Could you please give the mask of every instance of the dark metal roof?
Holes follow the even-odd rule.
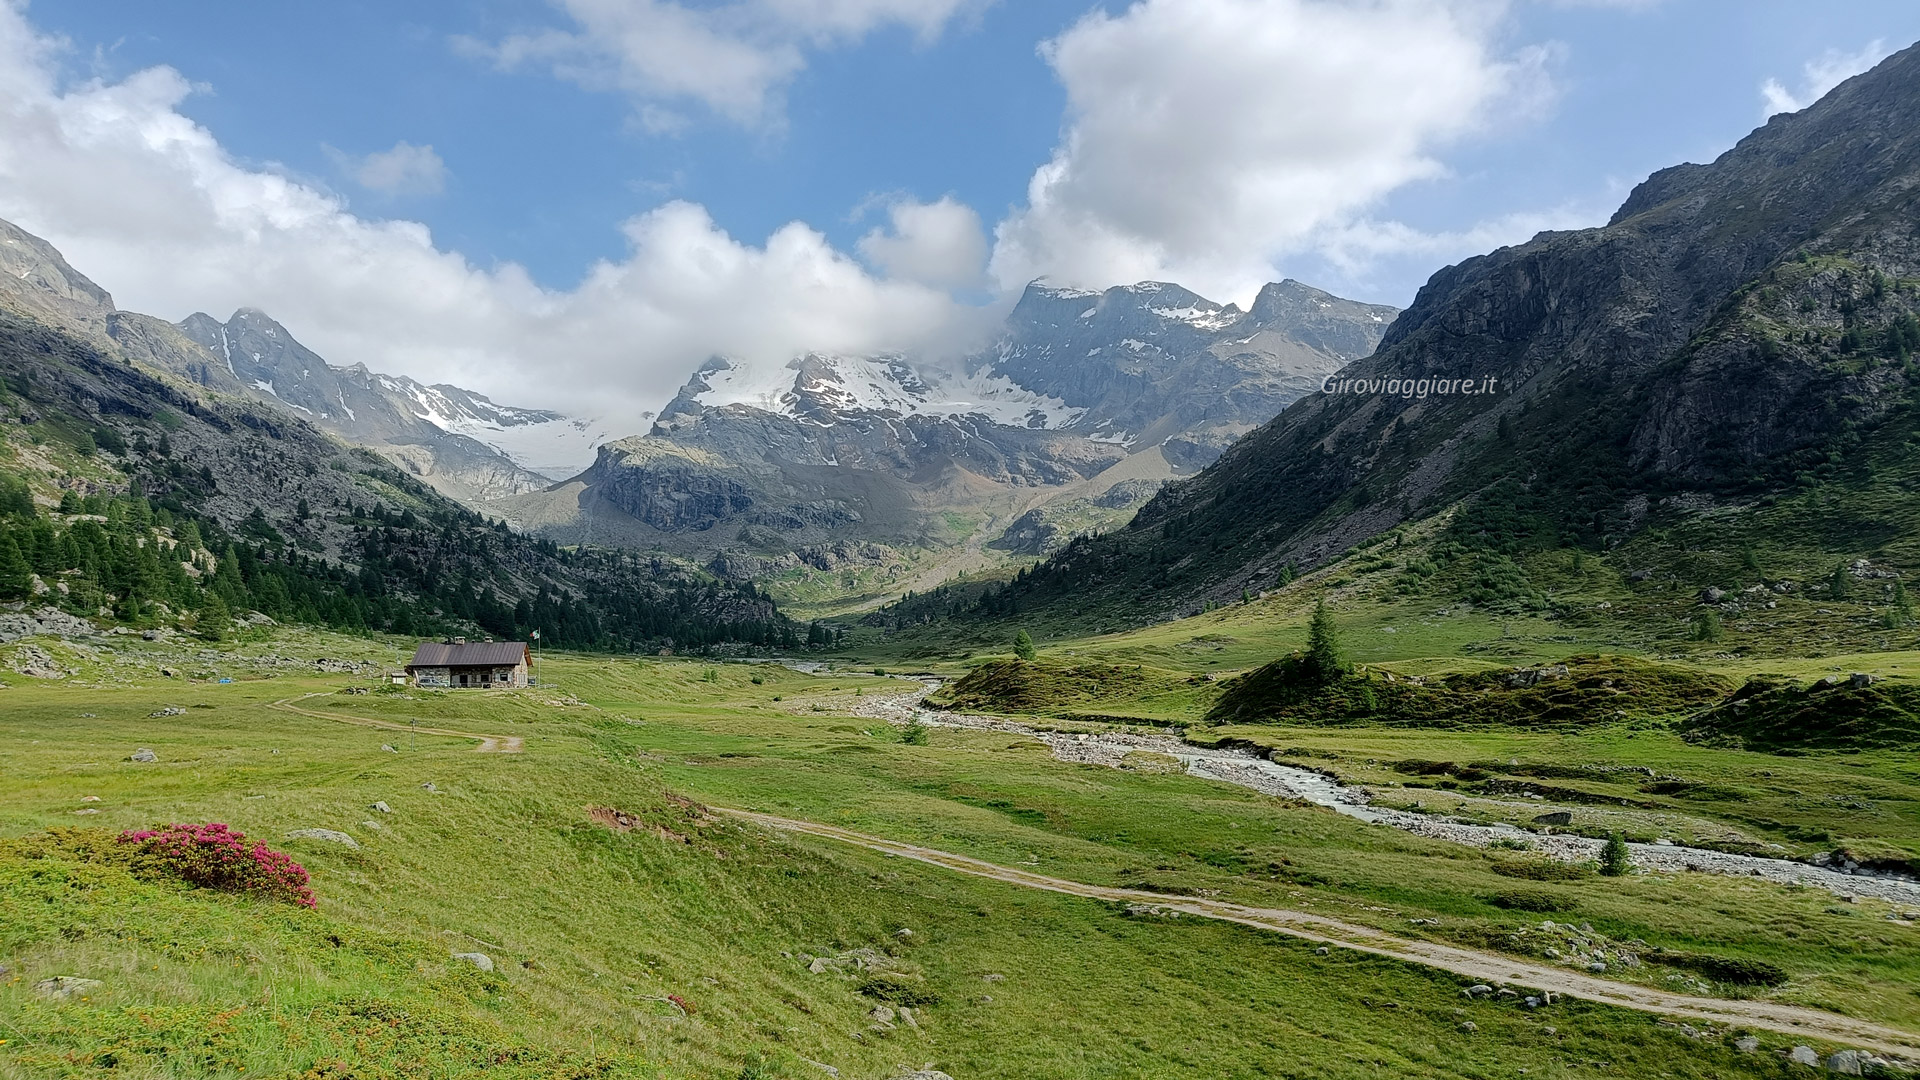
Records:
[[[529,660],[529,646],[523,642],[491,642],[456,644],[429,642],[419,645],[408,667],[512,666]]]

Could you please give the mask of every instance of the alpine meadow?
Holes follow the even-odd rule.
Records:
[[[1743,7],[1740,34],[1709,7],[1239,0],[840,3],[662,0],[189,14],[111,2],[86,12],[0,2],[0,907],[0,1079],[1065,1080],[1899,1076],[1920,1074],[1920,53],[1920,17],[1901,4]]]

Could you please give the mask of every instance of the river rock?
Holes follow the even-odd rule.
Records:
[[[494,972],[494,963],[488,955],[478,952],[454,953],[452,959],[467,963],[484,972]]]
[[[98,980],[72,976],[53,976],[34,983],[33,987],[34,991],[44,997],[56,999],[68,999],[88,995],[101,988],[104,984]]]
[[[287,839],[304,839],[339,844],[355,849],[359,848],[357,841],[349,835],[338,831],[320,828],[307,828],[290,831],[286,835]]]

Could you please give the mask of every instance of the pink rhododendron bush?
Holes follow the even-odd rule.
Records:
[[[131,831],[119,835],[120,844],[136,846],[145,864],[192,884],[222,891],[248,893],[311,908],[317,903],[305,868],[284,853],[272,850],[263,842],[247,843],[245,835],[221,823],[169,824],[156,829]]]

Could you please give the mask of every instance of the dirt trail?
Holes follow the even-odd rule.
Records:
[[[478,740],[475,751],[482,753],[521,753],[525,747],[521,736],[491,735],[433,727],[417,726],[389,721],[320,711],[298,707],[294,702],[329,694],[315,693],[280,700],[270,703],[270,708],[326,720],[393,731],[445,736]]]
[[[1157,912],[1175,912],[1235,923],[1439,969],[1497,986],[1511,984],[1640,1011],[1773,1031],[1911,1058],[1920,1053],[1920,1035],[1815,1009],[1758,1001],[1720,1000],[1613,982],[1523,960],[1449,945],[1398,938],[1373,928],[1303,911],[1247,906],[1221,901],[1086,884],[1012,868],[961,855],[880,838],[834,826],[712,806],[713,811],[774,829],[829,839],[1012,885],[1099,900],[1148,905]]]

